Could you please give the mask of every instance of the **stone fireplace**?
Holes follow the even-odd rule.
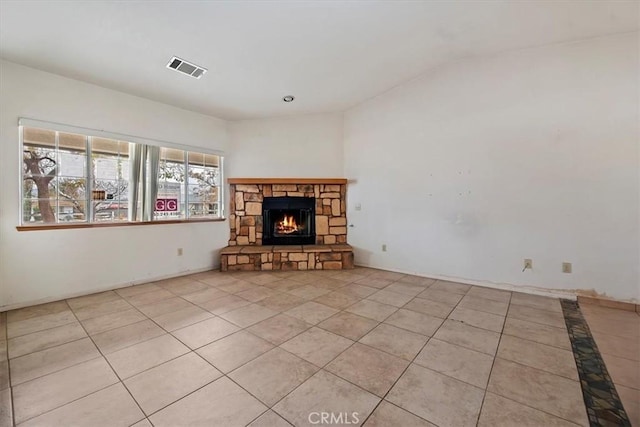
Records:
[[[293,270],[340,269],[353,267],[353,252],[347,241],[346,196],[346,179],[327,178],[321,179],[295,178],[233,178],[228,180],[230,187],[230,208],[229,213],[230,233],[229,246],[221,251],[221,270]]]

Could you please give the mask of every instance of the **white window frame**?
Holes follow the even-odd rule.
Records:
[[[19,176],[18,182],[20,199],[18,213],[18,224],[22,227],[31,227],[36,228],[40,226],[54,227],[59,226],[67,228],[68,224],[58,223],[60,222],[31,224],[24,222],[23,183],[24,177],[23,172],[24,128],[29,127],[47,130],[81,135],[85,137],[87,146],[85,152],[87,159],[91,159],[91,137],[99,137],[133,143],[152,145],[162,148],[169,148],[181,150],[185,152],[185,213],[184,218],[178,221],[193,222],[205,220],[225,220],[225,204],[226,195],[224,181],[224,152],[201,147],[191,146],[172,142],[101,130],[22,117],[18,119],[19,139],[19,157],[18,161],[20,166],[18,170]],[[219,193],[219,214],[215,217],[198,216],[191,218],[188,211],[188,152],[219,156],[219,167],[220,181],[218,189]],[[87,201],[88,216],[86,221],[73,224],[80,227],[90,225],[103,224],[99,222],[95,222],[89,206],[90,200]],[[88,162],[85,178],[87,182],[86,195],[89,200],[91,197],[91,171]],[[110,224],[136,224],[143,223],[142,221],[124,221]],[[160,224],[168,220],[155,219],[151,221]]]

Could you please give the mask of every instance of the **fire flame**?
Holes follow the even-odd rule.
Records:
[[[290,234],[298,231],[299,229],[294,217],[292,216],[285,215],[283,219],[276,224],[276,228],[279,233],[286,234]]]

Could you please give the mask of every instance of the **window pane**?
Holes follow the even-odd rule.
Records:
[[[57,158],[55,146],[51,147],[31,145],[24,145],[23,150],[23,173],[27,176],[42,176],[51,175],[55,176],[56,172]]]
[[[56,194],[55,181],[55,177],[44,177],[37,176],[30,178],[25,178],[23,181],[23,199],[50,198]]]
[[[128,220],[128,206],[127,202],[107,201],[94,201],[94,220],[98,222],[113,221],[124,221]]]
[[[56,223],[56,201],[57,197],[55,183],[58,163],[55,144],[56,136],[55,132],[27,128],[23,130],[23,138],[22,173],[22,221],[29,223]]]
[[[214,155],[189,152],[188,188],[189,212],[189,217],[216,217],[220,216],[219,201],[219,188],[220,182],[219,157]]]
[[[55,185],[58,201],[58,221],[87,221],[86,210],[86,179],[64,177],[60,177],[56,180]]]
[[[56,199],[23,199],[23,219],[24,223],[54,223],[56,220],[54,212],[57,210],[57,203]]]
[[[185,152],[177,149],[161,148],[158,180],[158,190],[154,212],[154,219],[185,219],[185,196],[184,192],[185,174],[185,168],[184,164]]]
[[[56,132],[30,128],[24,128],[23,133],[23,160],[22,165],[23,177],[22,186],[23,192],[22,196],[23,222],[28,223],[56,223],[57,196],[56,187],[57,163]]]
[[[82,200],[82,201],[59,199],[58,202],[58,209],[57,214],[58,222],[86,222],[87,219],[85,215],[86,207],[86,201]]]
[[[92,176],[93,180],[92,205],[94,221],[100,222],[111,221],[127,221],[129,209],[128,202],[129,180],[129,143],[112,139],[91,137],[92,157]]]
[[[118,157],[94,155],[93,163],[94,171],[94,175],[96,179],[105,180],[117,180],[119,177],[118,168],[119,170],[119,161]]]
[[[189,217],[218,216],[218,188],[214,187],[195,185],[189,185]]]
[[[94,182],[92,198],[94,200],[126,201],[127,197],[128,182],[124,180],[109,180],[95,179]]]
[[[86,176],[86,153],[74,153],[60,150],[59,153],[59,167],[58,174],[59,176],[76,177],[82,177]]]
[[[87,221],[86,209],[87,169],[86,146],[87,136],[32,128],[23,128],[23,175],[22,196],[23,222],[28,223],[38,222],[49,223],[64,221]]]

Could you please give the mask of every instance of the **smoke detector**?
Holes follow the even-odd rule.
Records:
[[[174,56],[167,65],[167,68],[177,71],[195,78],[200,79],[207,71],[207,69],[184,60],[180,58]]]

